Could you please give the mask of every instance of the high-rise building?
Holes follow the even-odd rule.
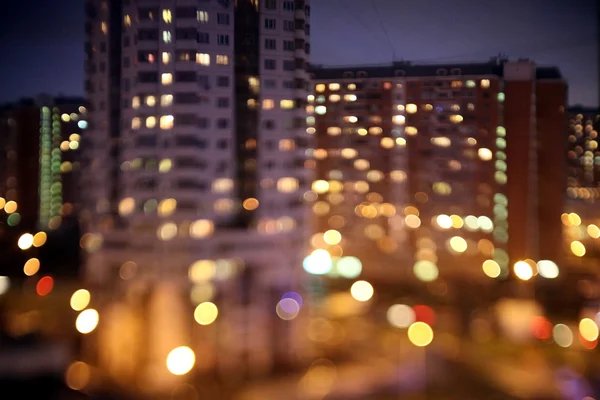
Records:
[[[598,131],[600,128],[600,110],[592,108],[573,107],[568,110],[569,121],[568,130],[568,170],[567,174],[568,184],[568,192],[569,198],[577,199],[596,198],[600,197],[600,191],[596,190],[589,191],[585,189],[597,188],[600,182],[600,152],[598,149]]]
[[[401,272],[425,281],[482,280],[510,274],[515,261],[548,259],[559,262],[561,258],[561,225],[559,217],[563,210],[565,186],[564,141],[567,86],[558,69],[539,67],[529,60],[509,61],[498,58],[484,64],[418,65],[405,62],[379,67],[313,67],[314,95],[309,98],[316,120],[313,132],[316,137],[314,157],[317,161],[317,180],[313,188],[320,195],[314,207],[319,233],[336,230],[341,234],[344,254],[361,257],[365,279],[383,280]],[[404,257],[407,262],[399,263],[397,257]],[[317,234],[316,245],[322,245]]]
[[[295,290],[309,230],[303,196],[312,182],[310,162],[305,159],[310,137],[306,131],[306,98],[310,88],[306,68],[310,49],[309,0],[159,1],[88,0],[86,4],[86,86],[90,105],[88,134],[82,143],[85,159],[83,183],[86,208],[84,219],[87,232],[82,241],[88,251],[87,276],[98,298],[102,322],[98,327],[103,345],[96,362],[117,377],[147,379],[154,386],[168,385],[165,360],[170,350],[186,344],[202,355],[197,365],[199,371],[214,369],[226,371],[247,368],[248,373],[261,373],[274,363],[290,359],[298,343],[288,325],[276,316],[275,308],[284,293]],[[219,316],[214,325],[199,327],[194,318],[207,325],[202,309],[212,312],[208,301],[217,305]],[[129,333],[118,330],[125,323],[148,331],[147,342],[139,341],[134,328]],[[148,309],[145,319],[140,319],[141,309]],[[126,315],[136,309],[138,319]],[[193,314],[198,303],[205,307]]]
[[[73,213],[78,191],[76,174],[79,167],[78,158],[78,149],[82,131],[86,126],[86,111],[83,98],[53,97],[44,95],[34,99],[24,99],[18,102],[3,105],[0,110],[0,205],[6,213],[5,222],[10,226],[18,225],[28,230],[38,229],[43,230],[54,229],[60,226],[61,218]]]

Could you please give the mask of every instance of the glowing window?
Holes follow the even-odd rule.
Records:
[[[227,178],[223,178],[221,179],[217,179],[213,182],[212,187],[212,191],[216,193],[221,193],[228,192],[232,190],[234,186],[233,180]]]
[[[286,177],[278,179],[277,184],[277,190],[284,193],[288,193],[296,191],[298,188],[299,184],[297,179],[292,177]]]
[[[163,31],[162,34],[163,42],[166,43],[170,43],[171,41],[172,36],[170,31]]]
[[[499,149],[503,149],[506,148],[506,140],[502,138],[497,138],[496,141],[496,145]]]
[[[499,92],[497,96],[497,100],[500,102],[504,102],[505,98],[505,94],[503,92]]]
[[[459,123],[463,121],[463,117],[460,115],[451,115],[449,119],[450,119],[451,122],[455,123]]]
[[[293,100],[285,99],[280,101],[280,107],[283,109],[293,109],[295,104]]]
[[[138,117],[133,117],[131,125],[132,129],[139,129],[141,126],[141,119]]]
[[[370,134],[375,135],[379,135],[383,132],[382,128],[378,127],[370,127],[368,131]]]
[[[405,133],[408,135],[416,135],[418,133],[418,129],[416,127],[408,126],[405,129]]]
[[[170,73],[163,73],[161,76],[161,83],[164,85],[168,85],[172,84],[173,80],[172,74]]]
[[[348,94],[344,95],[344,100],[349,102],[353,102],[357,100],[357,96],[353,94]]]
[[[327,87],[323,84],[317,84],[315,88],[316,92],[324,92],[326,88]]]
[[[506,136],[506,129],[502,126],[498,126],[496,130],[496,132],[497,136],[504,137]]]
[[[279,141],[279,149],[283,151],[291,151],[295,149],[295,144],[294,140],[288,139],[283,139]]]
[[[125,26],[130,27],[132,22],[131,19],[132,18],[128,15],[125,15],[124,18],[124,22]]]
[[[153,116],[151,116],[146,118],[146,127],[149,128],[154,128],[156,125],[156,118]]]
[[[405,123],[405,116],[401,115],[395,115],[393,118],[393,123],[397,125],[404,125]]]
[[[487,79],[482,79],[480,85],[481,83],[481,87],[485,89],[490,87],[490,81]]]
[[[171,59],[171,54],[168,52],[162,52],[162,60],[163,64],[169,64],[169,63]]]
[[[320,105],[316,107],[315,108],[315,113],[319,115],[324,115],[327,111],[327,110],[326,106]]]
[[[204,11],[197,11],[197,20],[202,23],[208,23],[209,19],[209,17],[208,12]]]
[[[107,23],[103,21],[102,23],[101,21],[101,28],[102,32],[106,35],[108,34],[108,28]]]
[[[481,160],[487,161],[491,160],[493,155],[491,150],[486,148],[480,148],[478,151],[478,155]]]
[[[329,96],[329,101],[332,102],[339,102],[341,100],[341,96],[337,94],[333,94]]]
[[[348,90],[356,90],[356,84],[350,83],[352,84],[348,84],[347,87]]]
[[[228,65],[228,56],[226,55],[216,55],[216,64],[221,65]]]
[[[329,90],[334,91],[340,90],[340,84],[336,83],[332,83],[330,84],[329,85]]]
[[[451,140],[447,137],[434,137],[436,138],[431,138],[431,143],[437,146],[444,147],[449,147],[451,144]]]
[[[168,94],[166,95],[161,95],[161,106],[166,107],[164,106],[169,106],[172,104],[173,100],[173,95]]]
[[[172,129],[172,128],[174,124],[174,117],[171,115],[164,115],[166,116],[161,116],[160,121],[160,128],[164,130]]]
[[[145,100],[146,105],[151,107],[155,106],[156,102],[156,98],[153,96],[147,96]]]
[[[273,109],[275,104],[273,99],[264,99],[262,103],[262,109],[267,110]]]
[[[136,109],[139,108],[140,104],[140,98],[138,96],[134,96],[132,99],[132,108]]]
[[[164,159],[159,162],[159,166],[158,168],[160,173],[165,173],[170,171],[172,167],[172,161],[169,159]]]
[[[209,66],[210,64],[210,55],[206,53],[197,53],[196,56],[196,63],[205,66]]]
[[[330,127],[328,128],[327,129],[327,134],[328,134],[332,136],[336,136],[341,134],[341,128],[339,127]]]
[[[415,104],[407,104],[406,107],[406,112],[410,114],[414,114],[415,113],[418,111],[417,105]]]
[[[469,80],[465,82],[465,86],[468,88],[474,88],[476,85],[475,81],[471,80]]]
[[[358,120],[359,119],[355,116],[345,116],[344,119],[345,122],[356,123]]]
[[[162,12],[162,17],[164,22],[167,23],[171,23],[172,21],[172,15],[171,10],[167,9],[164,9]]]

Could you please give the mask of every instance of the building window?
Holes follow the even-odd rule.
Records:
[[[134,96],[132,99],[132,108],[135,109],[139,108],[140,104],[140,98],[138,96]]]
[[[283,27],[284,31],[293,32],[295,31],[295,26],[294,21],[284,20],[283,23],[284,23]]]
[[[266,18],[265,21],[264,25],[265,29],[269,29],[273,30],[276,29],[276,20],[274,19],[270,19]]]
[[[173,100],[173,95],[168,94],[166,95],[161,95],[161,105],[162,107],[169,106],[172,104]]]
[[[286,89],[294,89],[295,87],[294,81],[283,81],[282,83],[282,87]]]
[[[289,100],[285,99],[280,101],[280,107],[283,109],[293,109],[295,104],[293,100]]]
[[[151,116],[146,118],[146,127],[149,128],[154,128],[156,125],[156,118],[153,116]]]
[[[295,50],[295,46],[294,41],[284,40],[283,43],[283,49],[286,51],[293,51]]]
[[[490,81],[487,79],[482,79],[481,82],[481,87],[485,89],[489,88],[490,86]]]
[[[168,85],[172,84],[173,78],[171,73],[163,73],[161,76],[161,83],[164,85]]]
[[[135,117],[132,119],[131,128],[135,130],[136,130],[140,128],[141,126],[141,120],[139,117]]]
[[[267,89],[274,89],[277,87],[276,80],[272,79],[265,79],[263,83],[264,87]]]
[[[217,37],[217,43],[220,45],[229,45],[229,35],[222,34],[218,34]]]
[[[172,21],[172,15],[171,10],[167,9],[164,9],[162,12],[162,17],[164,22],[167,23],[171,23]]]
[[[169,64],[169,63],[171,59],[171,54],[168,52],[162,52],[162,60],[163,64]]]
[[[269,110],[274,108],[274,100],[270,99],[263,99],[262,105],[262,109],[265,110]]]
[[[206,53],[197,53],[196,56],[196,63],[201,64],[199,65],[209,66],[210,64],[210,55]]]
[[[276,50],[276,40],[274,39],[265,38],[265,49],[274,50]]]
[[[198,43],[207,44],[210,42],[210,37],[208,33],[202,32],[198,32],[197,37],[197,41]]]
[[[219,65],[228,65],[228,56],[226,55],[216,55],[216,63]]]
[[[124,23],[126,27],[130,27],[132,22],[131,23],[131,18],[128,14],[124,16]]]
[[[217,122],[217,127],[220,129],[224,129],[228,127],[228,120],[226,119],[218,119]]]
[[[171,115],[164,115],[166,116],[161,116],[160,121],[160,129],[167,130],[172,128],[174,124],[174,117]]]
[[[295,69],[295,62],[291,60],[284,60],[283,63],[283,70],[288,71],[294,71]]]
[[[170,43],[171,41],[171,32],[169,31],[163,31],[162,35],[164,44],[165,43]]]
[[[217,16],[217,23],[220,25],[229,25],[230,23],[230,18],[229,14],[225,13],[218,13]]]
[[[203,11],[199,10],[198,12],[197,10],[197,20],[202,23],[208,23],[209,19],[209,16],[207,11]]]
[[[276,61],[273,59],[265,59],[264,62],[264,69],[269,70],[275,70],[276,68]]]
[[[294,2],[292,1],[284,1],[283,4],[283,9],[287,11],[294,11],[295,7],[294,6]]]
[[[228,108],[229,106],[229,98],[218,98],[217,101],[217,107],[220,108]]]
[[[222,87],[228,87],[229,85],[229,77],[227,76],[221,76],[217,77],[217,86]]]
[[[276,9],[276,0],[265,0],[265,9],[274,10]]]
[[[146,105],[151,107],[155,106],[156,102],[156,100],[155,96],[147,96],[145,100]]]
[[[106,35],[108,34],[108,28],[107,23],[103,21],[102,23],[101,21],[101,30],[105,36]]]

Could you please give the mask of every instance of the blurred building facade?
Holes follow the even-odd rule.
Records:
[[[96,354],[98,363],[120,379],[142,379],[151,386],[169,385],[165,362],[169,350],[186,344],[202,355],[197,364],[199,371],[217,370],[262,373],[275,363],[293,358],[297,334],[275,315],[275,306],[283,293],[298,289],[296,279],[310,228],[303,197],[312,180],[310,162],[305,159],[310,137],[306,132],[305,100],[309,91],[307,61],[310,50],[310,1],[300,0],[177,1],[168,3],[157,1],[88,0],[86,4],[86,87],[90,104],[89,133],[81,144],[84,152],[82,185],[86,209],[82,217],[87,230],[81,245],[88,250],[87,279],[104,300],[97,305],[105,316],[99,328],[103,354]],[[199,326],[194,320],[194,306],[210,301],[217,305],[220,317],[211,326]],[[149,333],[144,343],[134,336],[140,329]],[[129,329],[119,329],[124,320],[132,322]]]
[[[80,98],[64,97],[54,97],[43,95],[35,99],[23,99],[17,102],[3,105],[0,109],[0,202],[6,214],[2,222],[12,226],[18,225],[28,230],[58,228],[61,217],[72,213],[78,196],[78,180],[76,176],[78,168],[77,154],[82,130],[86,126],[84,100]],[[15,202],[16,206],[12,204],[5,208],[7,202]]]
[[[486,63],[451,65],[417,65],[403,62],[377,67],[357,66],[336,68],[313,66],[314,96],[310,98],[315,115],[317,179],[324,182],[315,210],[319,233],[336,228],[347,241],[344,247],[351,254],[359,250],[367,259],[375,246],[392,254],[409,252],[414,259],[414,272],[420,280],[453,279],[475,281],[508,274],[515,261],[548,259],[561,262],[561,226],[558,216],[563,212],[565,187],[565,145],[567,86],[558,69],[541,67],[528,60],[511,61],[495,58]],[[386,265],[371,267],[392,270],[402,267],[386,261]],[[486,274],[482,273],[482,263],[487,263]],[[412,262],[405,269],[412,275]],[[369,265],[365,265],[364,274],[368,275]]]

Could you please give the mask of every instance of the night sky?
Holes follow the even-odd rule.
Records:
[[[389,62],[394,58],[422,62],[440,62],[483,61],[501,52],[513,59],[524,57],[535,59],[539,64],[559,66],[570,83],[570,103],[597,107],[598,99],[596,25],[595,0],[374,0],[375,8],[370,0],[312,0],[312,63],[335,65],[352,64],[373,64]],[[83,95],[83,0],[4,0],[0,17],[0,103],[43,92],[52,94]]]

